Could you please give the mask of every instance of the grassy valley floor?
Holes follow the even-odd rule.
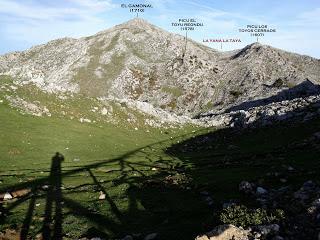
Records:
[[[286,124],[273,127],[242,131],[228,130],[202,129],[190,127],[167,129],[141,128],[137,130],[130,126],[117,126],[110,123],[86,123],[59,117],[38,117],[22,114],[4,104],[0,104],[0,193],[10,192],[17,195],[13,200],[3,201],[0,206],[1,215],[0,230],[15,229],[21,233],[22,239],[35,239],[41,235],[57,237],[62,236],[66,239],[77,239],[83,237],[102,237],[106,239],[122,238],[128,234],[133,235],[138,239],[151,233],[157,233],[159,239],[193,239],[200,233],[209,230],[220,223],[217,217],[223,203],[232,199],[237,199],[252,207],[256,204],[238,192],[238,185],[242,180],[259,181],[265,188],[278,187],[288,185],[299,186],[307,180],[319,181],[319,144],[309,140],[315,132],[320,131],[320,125],[318,120],[296,125]],[[298,171],[286,175],[287,183],[280,182],[278,177],[267,177],[270,172],[285,172],[289,165]],[[213,198],[213,204],[208,204],[199,192],[208,191]],[[57,151],[64,156],[54,156]]]

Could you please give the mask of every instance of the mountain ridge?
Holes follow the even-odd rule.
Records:
[[[148,103],[157,108],[180,115],[192,117],[207,111],[214,111],[218,112],[248,100],[270,97],[287,88],[293,87],[308,79],[315,84],[320,84],[320,64],[318,59],[289,52],[258,43],[251,44],[242,49],[225,52],[220,52],[189,39],[185,53],[185,38],[180,35],[171,33],[149,23],[145,19],[136,18],[90,36],[77,39],[69,38],[57,39],[22,52],[16,52],[0,56],[0,74],[12,76],[18,82],[22,84],[33,83],[42,89],[49,92],[72,92],[95,98],[105,97],[144,102]],[[266,88],[265,86],[273,84],[278,81],[282,81],[283,85],[276,88]]]

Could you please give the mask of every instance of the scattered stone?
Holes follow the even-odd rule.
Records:
[[[268,193],[269,192],[265,189],[261,187],[257,187],[256,192],[257,195],[264,195]]]
[[[280,226],[277,224],[273,224],[269,225],[265,225],[257,226],[257,229],[261,234],[262,235],[277,234],[280,230]]]
[[[225,209],[229,207],[235,206],[240,204],[239,200],[235,199],[231,199],[227,202],[223,203],[222,208]]]
[[[148,234],[144,239],[145,240],[152,240],[157,238],[158,234],[159,233],[150,233],[152,234]]]
[[[273,240],[284,240],[284,238],[280,236],[275,236],[275,237],[271,239]]]
[[[89,119],[83,118],[81,118],[78,120],[82,123],[91,123],[91,120]]]
[[[3,197],[3,200],[7,201],[5,200],[9,200],[13,199],[13,196],[8,192],[6,192]]]
[[[134,233],[132,234],[133,238],[137,238],[140,239],[142,235],[141,233]]]
[[[312,202],[312,206],[319,207],[320,207],[320,198],[317,199]]]
[[[249,240],[250,232],[250,231],[239,228],[233,225],[220,225],[215,228],[210,232],[196,238],[196,240]]]
[[[294,171],[295,169],[291,166],[289,166],[288,169],[288,171]]]
[[[133,237],[130,235],[126,235],[125,237],[120,240],[133,240]]]
[[[212,198],[209,196],[208,195],[205,199],[205,200],[209,206],[212,206],[214,202]]]
[[[286,183],[287,181],[287,179],[283,178],[281,178],[280,181],[282,183]]]
[[[317,132],[313,134],[314,137],[319,140],[320,138],[320,132]]]
[[[304,190],[308,191],[314,189],[316,186],[314,182],[310,180],[306,182],[305,182],[302,187],[302,190]]]
[[[205,196],[209,196],[209,192],[205,191],[201,191],[200,194]]]
[[[239,191],[242,192],[248,193],[252,193],[254,188],[253,184],[252,184],[247,181],[242,181],[239,185]]]
[[[100,190],[99,200],[105,200],[106,198],[106,194],[101,191]]]

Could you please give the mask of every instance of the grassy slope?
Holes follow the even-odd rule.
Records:
[[[64,211],[76,211],[72,214],[66,214],[63,228],[69,235],[71,239],[79,237],[92,227],[103,230],[113,236],[135,231],[135,224],[139,225],[141,232],[147,232],[153,229],[156,223],[153,216],[145,210],[141,203],[139,194],[130,192],[133,186],[147,179],[149,175],[155,175],[159,172],[151,171],[152,167],[161,167],[168,170],[179,161],[165,154],[162,150],[179,140],[170,140],[170,137],[174,138],[191,132],[191,128],[183,129],[174,129],[162,131],[158,129],[140,129],[136,131],[133,127],[116,126],[106,123],[81,123],[77,120],[71,120],[58,117],[35,117],[28,115],[23,115],[4,104],[0,104],[0,137],[1,141],[0,148],[0,169],[1,191],[19,189],[18,184],[24,184],[28,187],[34,186],[38,187],[48,182],[44,181],[39,184],[38,179],[46,178],[50,173],[51,158],[57,150],[65,156],[65,160],[62,165],[63,177],[62,183],[65,188],[62,195],[70,200],[70,206],[65,208]],[[88,168],[92,172],[112,199],[117,207],[125,216],[125,221],[131,221],[135,223],[126,227],[113,213],[109,201],[98,201],[100,188],[89,175]],[[30,199],[11,210],[10,215],[2,226],[3,229],[10,227],[21,227]],[[35,210],[31,233],[35,234],[40,230],[44,215],[45,192],[40,192],[36,202],[41,204]],[[80,208],[78,204],[88,211],[77,217],[75,212]],[[92,215],[96,210],[100,213],[99,217]],[[93,216],[99,222],[90,221]],[[109,227],[114,224],[115,228],[110,231]],[[113,222],[110,226],[104,222]],[[72,170],[81,168],[73,173]],[[6,207],[10,207],[10,203]]]
[[[193,133],[191,128],[165,130],[140,128],[137,132],[133,127],[122,124],[116,126],[106,122],[88,123],[80,123],[77,118],[73,120],[56,114],[51,117],[35,117],[28,115],[22,115],[4,102],[0,106],[0,192],[10,191],[21,188],[34,187],[36,202],[29,231],[30,237],[38,234],[41,230],[45,215],[45,208],[51,191],[42,191],[41,186],[49,183],[51,158],[56,151],[63,153],[66,159],[62,164],[62,200],[63,222],[62,227],[66,237],[70,239],[75,239],[86,234],[92,236],[99,235],[108,238],[122,237],[127,234],[159,232],[161,239],[192,239],[198,233],[207,230],[217,223],[212,213],[217,210],[207,206],[198,192],[204,190],[212,192],[216,207],[229,199],[244,199],[238,192],[238,183],[243,180],[261,180],[266,187],[284,185],[277,179],[268,179],[263,175],[268,172],[282,171],[286,168],[281,165],[290,165],[301,171],[288,177],[290,184],[297,184],[310,179],[318,180],[316,172],[319,168],[319,149],[313,146],[295,147],[290,146],[307,139],[320,129],[318,120],[296,126],[281,126],[237,133],[227,130],[216,131],[208,129]],[[0,223],[1,229],[12,228],[20,228],[27,219],[31,195],[25,199],[5,203],[4,207],[9,211],[6,219],[2,218]],[[165,186],[150,181],[163,181],[163,177],[176,174],[182,171],[193,181],[191,190]],[[84,108],[84,102],[73,101],[71,108],[74,113]],[[204,143],[192,136],[202,134],[212,140]],[[100,190],[108,193],[105,201],[98,200]],[[154,172],[153,167],[159,169]]]

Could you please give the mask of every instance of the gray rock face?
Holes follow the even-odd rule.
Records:
[[[135,19],[89,37],[74,39],[66,38],[52,41],[46,44],[34,47],[24,52],[16,52],[0,56],[0,75],[11,75],[21,84],[33,82],[46,91],[53,92],[79,92],[91,97],[103,97],[123,99],[130,101],[146,102],[155,107],[180,115],[192,117],[206,112],[220,113],[246,102],[262,99],[268,99],[272,102],[281,102],[287,99],[292,100],[302,95],[308,97],[318,91],[316,84],[320,84],[320,65],[319,60],[306,56],[290,53],[257,43],[249,45],[243,49],[229,52],[219,52],[193,41],[189,40],[185,49],[185,40],[182,36],[167,32],[140,19]],[[264,114],[271,115],[281,113],[282,109],[271,108]],[[243,112],[238,115],[225,116],[225,118],[243,118]],[[247,111],[254,116],[244,121],[252,121],[256,117],[254,113]],[[240,106],[236,111],[253,106]],[[253,107],[261,107],[259,100]],[[297,85],[301,88],[295,89]],[[274,96],[278,98],[272,100]]]
[[[278,102],[271,103],[267,105],[263,106],[254,107],[247,110],[242,110],[232,111],[227,113],[215,114],[216,115],[205,114],[199,117],[199,120],[203,122],[209,126],[224,126],[241,128],[250,127],[256,127],[270,125],[274,123],[292,120],[306,121],[320,116],[320,108],[319,103],[320,99],[320,95],[313,96],[302,98],[297,98],[289,101],[289,100]]]

